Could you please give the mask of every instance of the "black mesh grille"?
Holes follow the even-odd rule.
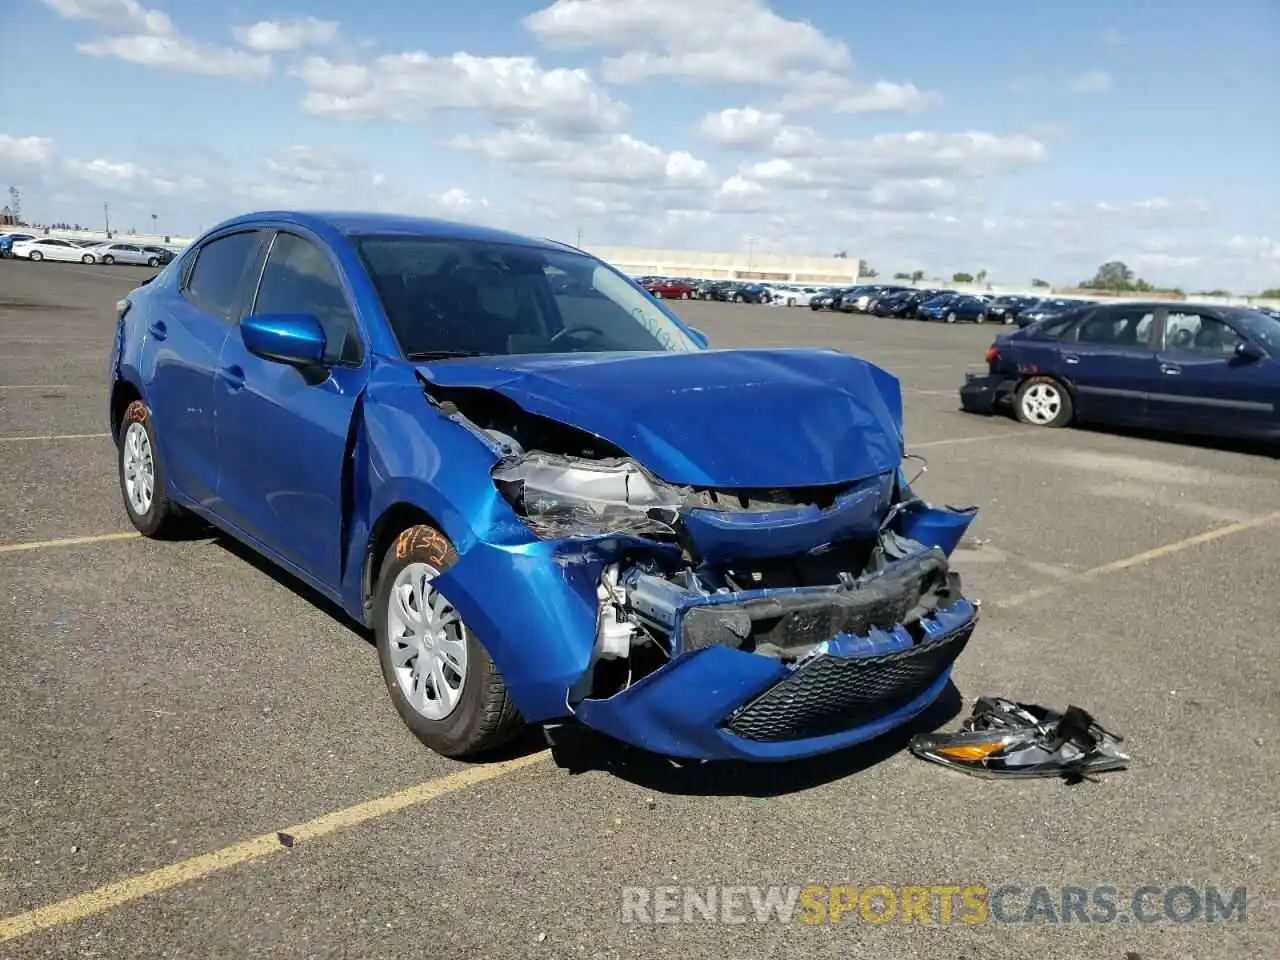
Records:
[[[733,734],[756,741],[781,741],[833,734],[884,717],[922,695],[960,655],[974,630],[972,623],[961,631],[917,644],[906,650],[876,656],[843,658],[824,655],[809,662],[732,715],[723,725]]]

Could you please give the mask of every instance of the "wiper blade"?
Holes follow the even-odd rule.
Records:
[[[492,354],[478,351],[434,350],[408,352],[405,359],[412,360],[435,360],[468,357],[477,357],[492,356]]]

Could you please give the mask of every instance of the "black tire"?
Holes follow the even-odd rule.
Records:
[[[405,530],[396,539],[382,560],[375,591],[374,626],[378,655],[384,681],[393,705],[404,723],[422,743],[443,756],[460,759],[491,750],[507,742],[519,733],[524,723],[508,693],[502,677],[489,655],[470,628],[464,626],[467,658],[465,681],[456,707],[441,720],[430,719],[417,711],[406,698],[395,675],[387,620],[392,588],[398,574],[411,563],[426,563],[443,573],[457,561],[457,553],[445,534],[424,523]]]
[[[159,259],[156,257],[150,257],[147,262],[147,266],[154,268],[159,266]]]
[[[126,408],[116,437],[118,480],[127,516],[134,528],[146,538],[164,539],[180,531],[185,511],[171,502],[166,490],[153,421],[149,409],[143,401],[135,400]],[[139,511],[129,496],[126,481],[126,438],[135,424],[140,425],[145,432],[152,465],[153,488],[149,505],[145,511]]]
[[[94,258],[91,254],[87,254],[81,257],[81,262],[87,265],[91,265],[95,262]]]
[[[113,255],[104,255],[101,262],[105,265],[112,265],[115,261]]]
[[[690,299],[690,294],[687,292],[682,292],[679,299],[686,300]]]
[[[28,259],[33,262],[38,262],[43,259],[43,255],[38,251],[33,251],[28,252]]]
[[[1067,426],[1072,421],[1074,414],[1073,402],[1069,391],[1061,381],[1049,376],[1033,376],[1024,380],[1017,390],[1014,405],[1015,414],[1020,422],[1039,427],[1060,428]],[[1043,415],[1035,415],[1029,411],[1029,396],[1037,386],[1056,397],[1056,402],[1042,407]]]
[[[954,312],[949,312],[946,317],[946,323],[952,324],[956,322],[956,316]]]

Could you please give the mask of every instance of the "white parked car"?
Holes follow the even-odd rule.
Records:
[[[89,264],[97,262],[97,258],[91,250],[77,246],[69,241],[58,238],[38,238],[30,240],[18,241],[13,244],[12,255],[15,259],[28,259],[32,261],[50,260],[55,261],[76,261]]]
[[[161,264],[161,255],[134,244],[114,241],[97,244],[86,249],[95,257],[96,261],[107,265],[116,264],[143,265],[155,267]]]
[[[790,307],[808,307],[812,298],[824,292],[829,288],[810,286],[793,286],[779,291],[777,303]]]

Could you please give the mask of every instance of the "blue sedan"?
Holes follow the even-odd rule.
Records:
[[[1077,307],[995,340],[987,352],[988,374],[968,375],[960,393],[964,409],[982,414],[1008,408],[1024,423],[1044,427],[1062,427],[1074,422],[1120,425],[1199,435],[1280,440],[1280,321],[1253,309],[1169,302],[1123,303]]]
[[[683,758],[779,760],[847,747],[900,725],[937,699],[978,618],[947,561],[975,511],[933,507],[913,494],[903,474],[902,398],[896,378],[862,359],[822,349],[719,350],[616,269],[570,246],[466,225],[383,215],[271,213],[242,216],[215,227],[120,303],[109,400],[124,510],[140,533],[161,539],[194,517],[218,527],[335,602],[374,633],[385,687],[402,720],[426,745],[447,756],[466,757],[497,747],[527,723],[578,721],[643,748]]]
[[[983,323],[986,317],[986,312],[989,305],[987,300],[978,296],[963,294],[946,294],[924,302],[917,310],[917,319],[949,323],[964,322]]]

